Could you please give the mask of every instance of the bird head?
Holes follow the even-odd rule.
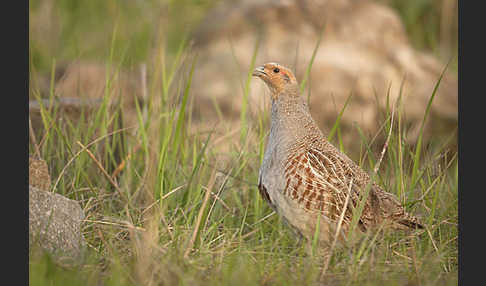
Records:
[[[272,92],[272,97],[275,98],[284,90],[291,86],[297,86],[297,81],[295,77],[291,71],[287,68],[276,63],[267,63],[258,67],[253,71],[252,75],[258,77],[263,80]]]

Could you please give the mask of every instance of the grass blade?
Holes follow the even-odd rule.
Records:
[[[415,152],[413,162],[412,174],[411,179],[412,185],[412,189],[414,188],[417,182],[417,177],[419,165],[422,142],[423,131],[425,123],[430,111],[431,106],[441,81],[447,69],[450,62],[448,62],[435,85],[431,96],[430,96],[424,115],[419,132],[419,135],[417,140]]]
[[[246,136],[248,131],[247,114],[248,98],[250,90],[250,84],[252,77],[252,73],[254,69],[256,58],[258,52],[258,48],[260,44],[260,36],[258,36],[254,47],[249,69],[247,75],[246,81],[244,87],[243,97],[240,116],[240,119],[242,127],[240,131],[240,140],[243,141]]]
[[[336,120],[328,135],[328,140],[331,141],[333,140],[334,135],[336,131],[339,127],[340,121],[343,114],[352,96],[352,93],[350,93],[350,94],[347,98],[343,107],[338,115],[337,119]]]
[[[304,76],[301,82],[300,87],[301,92],[303,92],[309,78],[311,69],[316,55],[321,42],[321,41],[325,27],[325,25],[323,25],[319,32],[319,34],[317,42],[312,54],[310,61],[308,65]]]

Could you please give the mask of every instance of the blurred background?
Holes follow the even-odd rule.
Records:
[[[457,53],[458,47],[457,0],[417,0],[413,1],[385,0],[368,1],[258,0],[237,1],[233,0],[182,0],[174,1],[128,0],[114,1],[30,0],[29,5],[29,50],[30,100],[52,96],[59,97],[101,98],[105,95],[106,77],[115,73],[112,87],[116,95],[125,99],[125,120],[135,120],[133,99],[155,96],[164,88],[164,66],[172,67],[174,79],[187,77],[192,55],[197,56],[192,82],[189,108],[195,128],[218,125],[222,120],[238,128],[244,111],[250,118],[268,107],[268,92],[261,82],[247,79],[250,68],[270,61],[278,62],[293,69],[298,80],[302,81],[316,49],[305,91],[310,101],[312,114],[323,130],[329,130],[350,95],[350,100],[341,119],[340,135],[345,145],[352,147],[356,123],[369,138],[375,135],[383,119],[380,110],[392,103],[402,94],[404,107],[403,122],[408,130],[406,140],[415,141],[429,100],[441,74],[449,63],[433,101],[424,136],[428,140],[443,140],[455,132],[457,125]]]

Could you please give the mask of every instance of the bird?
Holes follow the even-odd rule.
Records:
[[[251,75],[262,80],[270,91],[271,102],[270,129],[258,175],[258,189],[262,197],[270,206],[299,237],[311,242],[317,231],[320,245],[329,246],[332,240],[337,239],[341,242],[347,240],[344,234],[350,231],[353,214],[362,199],[364,206],[354,229],[362,233],[375,229],[381,225],[397,230],[420,229],[424,227],[415,216],[407,213],[394,194],[385,191],[358,165],[328,141],[311,116],[308,104],[302,95],[297,81],[291,70],[277,63],[270,62],[255,68]],[[338,229],[341,235],[336,235]]]

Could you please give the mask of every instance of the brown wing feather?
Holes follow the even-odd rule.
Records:
[[[310,211],[319,211],[331,219],[336,220],[341,215],[350,181],[353,176],[353,170],[340,158],[331,153],[328,153],[312,148],[296,154],[288,158],[284,173],[286,183],[284,194],[295,200],[305,208]],[[353,184],[351,198],[349,206],[344,216],[348,218],[352,215],[352,208],[356,203],[359,187],[357,184]]]
[[[331,151],[326,152],[315,148],[308,148],[289,157],[284,172],[286,183],[284,194],[296,201],[304,208],[310,211],[319,211],[332,220],[337,221],[342,212],[350,182],[353,177],[349,204],[345,212],[344,224],[348,224],[352,217],[353,209],[357,207],[360,200],[360,193],[369,181],[369,177],[360,171],[356,170],[357,166],[351,165],[336,153]],[[403,226],[416,227],[422,227],[416,218],[407,214],[394,196],[381,190],[378,185],[372,184],[369,194],[361,215],[359,225],[363,230],[387,218],[397,222]]]

